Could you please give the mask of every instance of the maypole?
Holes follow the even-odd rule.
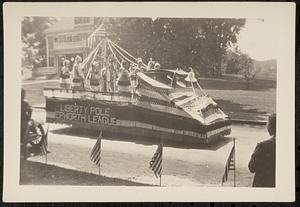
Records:
[[[84,59],[82,63],[82,67],[85,67],[88,62],[92,63],[95,59],[100,50],[101,54],[101,58],[102,58],[105,65],[107,64],[108,53],[112,54],[115,59],[116,59],[118,64],[121,65],[121,63],[120,58],[121,60],[123,59],[128,62],[137,66],[137,58],[136,58],[128,52],[109,39],[107,37],[102,23],[94,32],[92,32],[88,39],[87,43],[89,48],[93,49],[92,50],[88,56]],[[86,81],[91,71],[91,67],[90,68],[89,66],[88,71],[85,79]],[[147,65],[143,63],[142,67],[146,69]],[[95,48],[94,46],[96,45],[97,41],[99,42]],[[100,38],[100,43],[99,41]]]
[[[129,53],[125,50],[119,46],[115,43],[110,40],[110,41],[112,44],[114,46],[126,54],[130,57],[134,59],[136,62],[137,60],[137,58],[136,58]],[[147,67],[147,65],[143,63],[143,66],[146,67]],[[130,62],[132,62],[131,60]]]
[[[118,50],[112,43],[111,47],[112,46],[121,57],[122,55],[122,58],[131,63],[135,65],[136,65],[138,64],[134,62],[129,59],[123,54],[119,51],[121,50]]]
[[[104,39],[104,56],[105,66],[107,63],[107,39]]]
[[[100,44],[102,43],[100,43],[97,48],[95,52],[94,53],[93,57],[90,63],[90,66],[94,61],[100,48]],[[85,81],[86,81],[92,69],[92,67],[89,67],[86,77],[85,76]]]
[[[111,43],[108,41],[107,41],[109,48],[115,58],[120,66],[121,66],[121,63],[118,59],[112,48]]]

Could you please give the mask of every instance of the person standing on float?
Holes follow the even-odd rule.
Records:
[[[122,62],[122,65],[120,69],[121,70],[118,81],[118,91],[121,92],[130,93],[130,85],[131,85],[129,72],[127,68],[127,64],[126,62]]]
[[[137,71],[138,72],[143,72],[144,71],[142,58],[138,57],[140,58],[137,58],[137,69],[136,67]]]
[[[154,66],[154,70],[160,70],[161,67],[159,63],[157,61]]]
[[[90,86],[92,91],[99,91],[100,89],[100,82],[99,84],[100,78],[99,63],[97,62],[93,62],[92,64],[92,68],[91,72],[89,76]]]
[[[105,71],[104,76],[105,74],[106,84],[106,90],[107,92],[111,92],[112,90],[111,86],[112,78],[112,74],[110,65],[108,64]]]
[[[147,66],[147,70],[153,70],[154,68],[155,63],[152,59],[151,57],[150,59]]]
[[[103,61],[101,65],[100,76],[100,91],[105,92],[106,92],[105,73],[106,68],[105,67],[105,61]]]
[[[187,87],[189,87],[193,88],[194,91],[194,83],[198,82],[197,81],[196,77],[195,79],[195,74],[192,68],[193,67],[189,67],[189,71],[190,70],[188,73],[186,78],[185,79]]]
[[[61,68],[60,79],[60,87],[64,89],[70,89],[71,87],[71,78],[70,65],[70,61],[66,59],[63,62],[63,67]]]
[[[116,91],[116,83],[118,74],[117,70],[117,66],[116,62],[117,63],[115,58],[112,58],[110,61],[109,67],[110,69],[110,77],[111,75],[110,79],[111,77],[110,85],[111,91]]]
[[[73,67],[72,73],[73,77],[72,85],[73,89],[83,89],[84,74],[83,73],[81,66],[82,58],[80,56],[76,56],[75,61]]]
[[[132,92],[135,93],[135,90],[137,86],[137,67],[133,65],[135,64],[131,63],[130,66],[129,70],[130,78]]]
[[[106,92],[107,92],[111,91],[110,86],[111,75],[109,70],[109,66],[104,62],[103,67],[101,70],[101,75],[100,79],[101,91]]]

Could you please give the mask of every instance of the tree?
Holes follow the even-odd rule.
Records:
[[[246,83],[246,88],[249,89],[250,87],[250,83],[254,80],[256,75],[260,72],[261,69],[260,68],[256,63],[255,65],[253,59],[251,59],[248,55],[244,54],[240,54],[240,56],[238,60],[238,67],[240,68],[240,72],[242,75]]]
[[[33,66],[33,68],[35,68],[40,65],[45,64],[46,58],[46,45],[44,31],[49,27],[55,22],[58,21],[54,18],[50,17],[24,17],[23,21],[22,22],[22,39],[23,47],[22,49],[23,53],[22,62],[23,66],[26,65]]]
[[[221,75],[222,65],[225,59],[225,55],[227,47],[237,42],[237,36],[241,28],[245,23],[245,19],[219,19],[173,18],[158,18],[154,19],[148,18],[107,18],[106,25],[107,30],[110,34],[112,39],[134,55],[142,57],[144,61],[151,57],[162,64],[164,68],[185,68],[191,66],[195,69],[195,72],[205,75],[217,76]]]
[[[237,42],[237,36],[241,29],[245,24],[246,19],[205,19],[204,23],[202,27],[202,33],[205,37],[205,41],[203,41],[204,53],[206,57],[209,61],[207,61],[207,66],[208,68],[206,72],[210,75],[215,76],[220,76],[222,73],[222,64],[224,60],[227,48]]]
[[[231,74],[238,74],[240,71],[239,65],[238,64],[240,56],[240,53],[238,51],[234,51],[228,50],[226,54],[226,73]]]

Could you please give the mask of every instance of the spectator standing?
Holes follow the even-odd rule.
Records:
[[[251,157],[248,167],[251,173],[255,173],[253,183],[253,187],[275,187],[275,182],[276,160],[276,114],[272,114],[269,118],[268,122],[267,129],[271,137],[269,139],[262,142],[258,143]]]

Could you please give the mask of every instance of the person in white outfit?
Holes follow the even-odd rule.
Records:
[[[63,67],[61,68],[60,79],[60,87],[64,89],[70,89],[71,87],[71,78],[70,65],[70,61],[66,59],[63,62]]]
[[[72,73],[73,77],[72,85],[73,89],[83,89],[83,84],[84,76],[81,66],[82,58],[80,56],[76,56],[75,61],[73,67]]]
[[[189,67],[189,71],[190,70],[185,79],[187,87],[191,87],[194,88],[194,85],[197,81],[195,77],[195,74],[192,68],[193,67]]]
[[[121,67],[121,71],[118,81],[118,91],[121,92],[130,93],[130,85],[131,87],[130,76],[129,71],[123,67]]]
[[[100,76],[101,76],[99,68],[99,63],[97,62],[93,62],[92,65],[92,69],[90,73],[89,78],[91,90],[95,91],[99,91],[100,89]]]

